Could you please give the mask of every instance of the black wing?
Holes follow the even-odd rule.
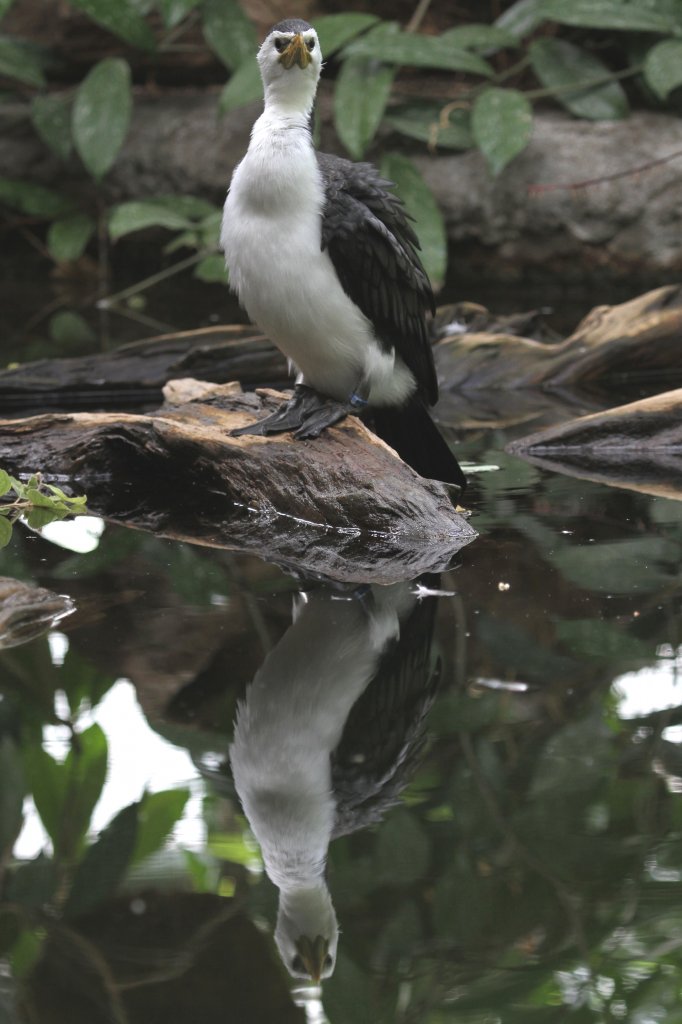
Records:
[[[431,656],[437,601],[429,597],[416,605],[401,625],[399,638],[384,652],[374,677],[352,708],[339,743],[331,755],[332,783],[336,812],[332,838],[351,833],[381,820],[388,809],[398,803],[400,794],[419,765],[426,741],[426,718],[438,691],[441,675],[440,659],[434,664]],[[438,587],[438,577],[422,577],[423,581]]]
[[[387,350],[394,349],[415,376],[419,394],[431,404],[437,402],[438,390],[432,352],[425,321],[425,312],[435,310],[432,288],[417,253],[419,244],[401,200],[391,190],[391,183],[383,179],[371,164],[357,163],[327,154],[317,154],[326,194],[322,225],[322,250],[327,249],[344,290],[372,323],[379,340]]]

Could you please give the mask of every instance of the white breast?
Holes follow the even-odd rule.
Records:
[[[371,383],[370,400],[376,404],[399,404],[414,388],[414,379],[403,363],[380,348],[370,323],[343,290],[328,254],[321,250],[321,218],[324,196],[320,174],[308,131],[302,124],[273,124],[267,112],[255,123],[249,150],[234,173],[224,209],[221,239],[233,287],[249,315],[302,373],[305,381],[320,392],[344,401],[364,375]]]

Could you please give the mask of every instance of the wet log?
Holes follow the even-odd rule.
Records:
[[[281,401],[281,394],[265,390],[243,394],[237,384],[217,387],[191,380],[168,385],[166,406],[150,414],[112,413],[57,413],[0,422],[0,464],[15,474],[41,470],[47,479],[68,480],[88,495],[88,509],[124,523],[180,540],[253,552],[294,571],[347,582],[395,582],[446,566],[453,554],[477,535],[455,508],[445,485],[422,479],[356,418],[349,418],[314,441],[297,442],[290,435],[230,437],[230,431],[272,411]]]
[[[629,377],[645,382],[651,392],[682,384],[682,362],[679,358],[679,337],[682,332],[682,287],[666,286],[614,307],[596,307],[564,342],[549,342],[538,311],[497,318],[478,305],[462,303],[440,309],[433,323],[434,354],[443,393],[473,394],[476,403],[480,391],[541,390],[565,393],[588,389],[608,392]],[[271,342],[252,325],[231,325],[173,333],[128,344],[111,352],[69,359],[43,360],[0,372],[0,402],[4,408],[69,408],[143,401],[157,402],[165,382],[190,376],[220,384],[238,379],[245,387],[285,384],[289,378],[286,361]]]
[[[682,499],[682,388],[552,426],[510,443],[507,447],[508,451],[544,468],[599,482],[666,497]]]
[[[32,586],[11,577],[0,576],[0,650],[29,642],[55,626],[60,620],[74,611],[75,605],[69,597],[41,587]]]
[[[51,407],[76,407],[146,401],[159,403],[164,385],[171,380],[191,377],[220,384],[239,379],[245,386],[268,385],[285,382],[289,375],[286,360],[270,341],[252,325],[225,325],[162,335],[121,346],[113,351],[63,359],[46,359],[21,365],[0,373],[0,401],[4,408]]]
[[[437,367],[445,389],[465,391],[518,388],[564,391],[579,388],[611,389],[620,386],[627,377],[645,381],[652,391],[682,384],[682,362],[679,356],[679,339],[682,332],[682,286],[672,285],[657,289],[617,306],[600,306],[591,311],[568,338],[556,345],[509,333],[496,334],[489,331],[463,334],[457,321],[441,325],[441,337],[435,348]]]

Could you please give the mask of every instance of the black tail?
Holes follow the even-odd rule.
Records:
[[[368,423],[379,437],[396,450],[402,459],[423,477],[459,486],[463,491],[466,486],[466,479],[457,460],[431,418],[428,410],[421,399],[414,397],[405,406],[398,408],[373,408],[368,418]]]

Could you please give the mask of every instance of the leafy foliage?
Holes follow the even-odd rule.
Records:
[[[402,141],[419,142],[429,150],[479,148],[492,175],[502,175],[531,139],[534,105],[554,103],[576,116],[594,121],[627,117],[633,101],[677,109],[675,92],[682,84],[682,20],[677,3],[663,0],[516,0],[491,24],[476,22],[453,25],[438,35],[412,30],[368,12],[321,14],[315,21],[333,90],[334,123],[339,140],[353,159],[364,159],[382,127],[392,133],[391,150]],[[200,25],[206,45],[230,74],[217,102],[222,114],[260,99],[262,90],[256,57],[257,30],[238,0],[68,0],[127,49],[95,62],[75,88],[53,87],[54,63],[49,52],[9,35],[0,36],[0,73],[31,97],[29,114],[33,128],[45,146],[61,160],[71,160],[74,150],[98,187],[97,195],[73,198],[28,182],[0,180],[0,203],[47,224],[47,253],[58,266],[76,263],[92,249],[140,230],[177,230],[165,253],[187,248],[194,253],[163,271],[162,277],[193,267],[196,279],[213,283],[227,280],[218,253],[217,218],[200,219],[174,207],[170,197],[111,206],[105,178],[120,157],[134,107],[130,47],[144,54],[167,53]],[[430,205],[418,221],[425,253],[444,230],[439,209]],[[406,85],[418,75],[423,79],[418,100]],[[434,261],[436,283],[444,278],[440,259]],[[136,289],[137,296],[159,278],[153,275]],[[448,89],[442,88],[444,74],[453,77]],[[11,4],[6,0],[0,7],[1,18]]]
[[[44,482],[39,474],[32,475],[25,484],[11,476],[4,470],[0,469],[0,547],[5,546],[11,538],[13,522],[19,517],[24,517],[28,525],[34,529],[39,529],[50,522],[64,518],[69,515],[86,514],[86,496],[70,496],[57,486]]]

